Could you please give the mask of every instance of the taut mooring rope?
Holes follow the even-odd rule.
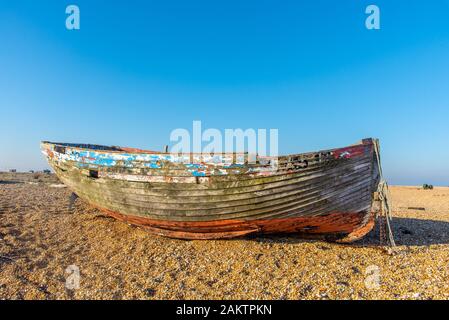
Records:
[[[391,213],[390,196],[388,185],[386,181],[383,176],[382,168],[380,158],[380,147],[378,139],[374,139],[373,142],[375,155],[377,160],[380,179],[377,190],[381,208],[380,209],[380,220],[382,220],[382,216],[385,216],[386,225],[388,233],[389,242],[391,247],[395,247],[396,245],[395,243],[391,225],[392,217]],[[383,228],[384,226],[380,224],[379,228]]]

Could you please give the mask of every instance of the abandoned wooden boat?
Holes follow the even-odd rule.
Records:
[[[81,198],[113,217],[145,228],[151,232],[170,237],[189,239],[206,239],[229,238],[258,233],[297,233],[303,235],[323,236],[332,240],[347,242],[361,238],[372,229],[379,207],[375,197],[381,174],[377,139],[364,139],[360,143],[346,147],[316,152],[275,157],[257,157],[256,163],[248,163],[246,154],[218,154],[214,155],[188,154],[175,155],[167,153],[120,147],[80,144],[41,142],[41,149],[59,179]]]

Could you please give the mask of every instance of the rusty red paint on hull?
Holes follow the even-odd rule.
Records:
[[[164,236],[183,239],[220,239],[240,237],[250,234],[257,234],[294,233],[319,237],[326,236],[331,236],[332,238],[341,242],[351,242],[361,238],[369,232],[374,227],[374,215],[365,212],[355,213],[344,212],[310,217],[297,217],[277,219],[261,219],[248,221],[242,220],[224,220],[197,222],[161,221],[130,215],[126,215],[103,208],[98,208],[103,212],[117,219],[143,228],[152,233]]]

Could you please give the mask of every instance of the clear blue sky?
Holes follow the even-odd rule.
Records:
[[[201,120],[204,128],[278,128],[280,153],[300,152],[349,144],[365,137],[380,137],[382,145],[384,170],[391,184],[449,184],[449,0],[419,1],[233,1],[196,1],[92,1],[11,1],[1,0],[0,8],[0,170],[15,168],[22,170],[46,168],[46,163],[39,151],[39,140],[108,144],[160,149],[168,142],[171,129],[191,127],[193,120]],[[77,3],[81,12],[81,30],[69,32],[65,27],[65,7]],[[379,5],[381,12],[381,30],[366,30],[365,25],[365,7],[370,4]]]

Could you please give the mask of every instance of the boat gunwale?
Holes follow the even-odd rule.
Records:
[[[118,154],[135,154],[164,155],[170,155],[177,154],[170,152],[160,152],[151,150],[147,150],[129,147],[109,146],[93,144],[73,143],[66,143],[46,141],[41,141],[41,145],[47,145],[58,146],[77,150],[90,151],[107,154],[109,153]],[[367,138],[361,140],[357,143],[341,147],[329,149],[324,149],[316,151],[312,151],[274,156],[256,156],[261,159],[279,159],[293,157],[312,155],[320,153],[334,152],[336,151],[359,146],[368,145],[372,145],[374,138]],[[235,152],[231,153],[227,152],[222,152],[220,153],[214,153],[214,155],[230,156],[239,155],[244,156],[250,154],[247,152]],[[200,153],[191,152],[187,153],[178,153],[178,155],[188,156],[201,156],[208,155],[208,153]],[[106,150],[76,146],[77,145],[86,145],[104,148],[110,148]],[[114,150],[114,148],[119,149],[121,150]]]

